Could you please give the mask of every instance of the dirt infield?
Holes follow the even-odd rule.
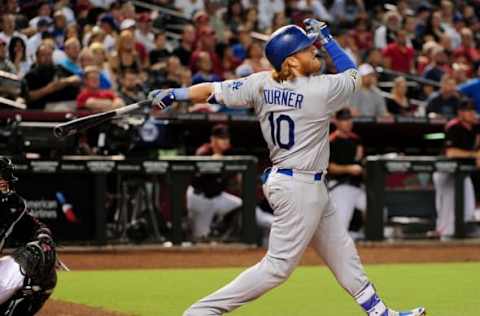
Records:
[[[38,315],[39,316],[127,316],[127,314],[112,312],[101,309],[88,307],[88,306],[50,299],[42,309]]]
[[[203,246],[205,247],[142,249],[130,248],[122,249],[78,251],[62,251],[60,256],[70,269],[77,270],[122,269],[188,268],[205,267],[242,267],[254,264],[265,254],[265,250],[256,248],[250,249],[221,246],[217,247]],[[480,243],[454,243],[424,242],[426,243],[376,244],[362,244],[358,246],[362,262],[366,264],[391,263],[451,262],[480,261]],[[312,249],[307,249],[301,264],[306,265],[316,265],[323,264],[321,260]]]
[[[265,249],[247,248],[243,246],[221,246],[202,245],[195,247],[180,247],[176,248],[150,247],[93,248],[89,249],[83,248],[72,250],[65,249],[60,251],[60,257],[71,270],[129,269],[153,269],[157,268],[240,267],[252,265],[262,258],[265,253]],[[452,262],[480,261],[480,242],[474,241],[465,243],[459,242],[442,243],[438,242],[401,243],[397,244],[383,243],[361,244],[357,246],[364,264],[404,263]],[[126,314],[112,312],[100,309],[54,300],[50,300],[39,315],[46,316],[127,316]],[[301,263],[303,265],[323,265],[322,261],[312,249],[308,249]]]

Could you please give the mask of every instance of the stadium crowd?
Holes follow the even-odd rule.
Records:
[[[328,22],[338,41],[358,64],[364,82],[362,89],[353,100],[351,106],[354,115],[423,115],[431,113],[453,117],[462,97],[467,95],[475,101],[477,111],[480,111],[479,49],[480,7],[478,1],[449,0],[435,1],[398,1],[346,0],[155,0],[148,3],[160,6],[162,10],[148,10],[127,1],[97,0],[18,1],[3,0],[1,10],[0,55],[0,70],[16,74],[22,81],[22,97],[29,109],[64,110],[84,109],[102,111],[143,99],[150,88],[177,87],[204,82],[243,77],[270,67],[263,54],[263,39],[274,30],[289,23],[301,24],[304,17],[311,16]],[[217,111],[223,108],[195,104],[189,111]],[[335,69],[329,60],[325,58],[324,73],[334,73]],[[167,9],[177,10],[172,15]]]

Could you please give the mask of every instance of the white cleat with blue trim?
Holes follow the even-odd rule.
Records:
[[[397,312],[390,309],[388,309],[384,315],[381,316],[424,316],[426,315],[426,311],[425,308],[421,307],[419,307],[409,311]]]

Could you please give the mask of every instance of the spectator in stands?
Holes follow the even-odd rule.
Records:
[[[335,113],[335,123],[336,129],[330,136],[330,160],[328,168],[328,173],[329,177],[328,186],[332,200],[338,211],[343,224],[348,230],[356,208],[364,214],[366,210],[366,194],[365,190],[362,186],[363,182],[362,176],[363,172],[363,168],[361,164],[364,155],[364,151],[359,136],[352,132],[353,124],[351,111],[347,107]]]
[[[356,45],[355,40],[350,32],[347,30],[340,29],[336,35],[335,36],[336,40],[344,50],[349,57],[356,63],[354,64],[358,64],[360,59],[360,53],[357,46]]]
[[[351,1],[335,0],[330,11],[330,12],[335,19],[341,22],[353,23],[357,17],[365,11],[364,1],[362,0]]]
[[[149,55],[150,63],[151,67],[154,68],[158,68],[157,64],[162,63],[164,63],[169,56],[172,55],[167,49],[166,46],[167,38],[166,40],[166,35],[164,31],[159,31],[155,36],[155,49],[152,50]]]
[[[66,38],[66,34],[67,20],[65,16],[63,11],[59,10],[58,10],[54,12],[54,22],[52,34],[53,37],[57,46],[58,47],[62,48]]]
[[[383,58],[382,51],[379,49],[374,48],[367,52],[366,57],[367,55],[366,62],[366,63],[370,64],[374,69],[377,69],[377,67],[382,67],[383,69]]]
[[[445,156],[449,158],[469,158],[476,159],[478,165],[480,165],[480,152],[478,149],[478,140],[475,125],[477,121],[475,110],[475,106],[468,100],[464,100],[459,104],[457,117],[447,123],[446,129],[445,148]],[[455,184],[455,177],[454,173],[435,172],[433,176],[433,180],[435,188],[435,203],[437,212],[436,229],[436,233],[442,238],[449,238],[453,236],[455,224],[454,188]],[[473,220],[475,205],[475,199],[474,188],[470,176],[467,176],[464,181],[464,220],[467,222]]]
[[[27,53],[25,43],[20,37],[15,36],[11,38],[9,48],[9,55],[10,61],[14,64],[15,68],[15,72],[19,78],[23,78],[26,73],[30,70],[31,64],[30,60],[27,57]]]
[[[169,56],[164,62],[156,64],[156,67],[152,73],[152,78],[154,85],[163,88],[174,88],[181,87],[185,80],[184,76],[186,71],[185,67],[182,66],[178,57],[174,56]],[[191,82],[191,74],[189,71],[189,78],[188,82]]]
[[[259,26],[261,30],[266,30],[270,28],[272,24],[274,14],[280,12],[285,12],[285,0],[258,0],[258,14]]]
[[[196,39],[199,39],[200,35],[200,32],[205,28],[211,28],[210,21],[210,17],[208,13],[207,15],[207,12],[203,10],[196,12],[193,17],[193,21],[194,27],[196,31]]]
[[[212,63],[210,59],[210,55],[206,52],[200,52],[198,56],[196,67],[197,71],[192,78],[192,84],[196,84],[206,82],[214,82],[222,80],[219,76],[212,72]]]
[[[477,112],[480,113],[480,77],[476,77],[478,78],[471,79],[459,85],[458,88],[459,92],[473,100],[476,107]]]
[[[145,100],[146,95],[141,85],[141,81],[137,74],[129,70],[127,70],[120,79],[120,87],[119,97],[123,100],[124,104],[130,104]]]
[[[151,18],[149,13],[141,13],[137,20],[137,28],[134,33],[136,41],[142,44],[145,48],[147,53],[150,53],[156,47],[155,42],[155,36],[152,30]]]
[[[355,93],[351,100],[352,110],[355,115],[366,116],[382,116],[386,114],[386,106],[384,97],[381,95],[379,90],[376,85],[376,73],[372,66],[368,64],[363,64],[359,66],[359,73],[362,79],[361,89]]]
[[[192,18],[194,13],[201,10],[204,10],[204,0],[174,0],[174,5],[176,9],[184,13],[184,15],[188,18]]]
[[[80,110],[87,109],[96,112],[101,112],[110,110],[124,105],[123,100],[116,95],[112,90],[100,89],[100,72],[98,68],[94,66],[88,66],[85,70],[83,84],[83,88],[77,98],[77,109]]]
[[[272,25],[270,29],[265,32],[269,34],[270,34],[274,32],[276,30],[288,24],[287,18],[286,17],[285,12],[281,11],[276,13],[275,13],[273,17]]]
[[[81,48],[80,41],[76,38],[69,38],[65,43],[65,56],[59,62],[60,67],[66,74],[71,75],[75,75],[79,76],[82,74],[82,70],[78,62],[78,59]]]
[[[399,72],[406,73],[415,73],[414,62],[415,51],[411,46],[407,46],[407,42],[406,33],[404,30],[396,31],[395,41],[387,45],[387,46],[383,51],[383,55],[385,59],[385,67]]]
[[[238,43],[236,43],[232,45],[232,49],[234,54],[239,60],[243,61],[247,56],[247,50],[249,46],[253,43],[253,39],[250,35],[250,33],[245,26],[241,25],[240,25],[237,30],[238,38]]]
[[[63,104],[63,109],[73,109],[72,104],[78,94],[81,81],[80,77],[75,75],[67,76],[65,72],[53,64],[52,53],[53,55],[53,45],[42,43],[38,49],[36,55],[36,63],[32,69],[26,74],[22,83],[22,94],[25,99],[29,109],[45,109],[47,104]],[[61,107],[57,107],[59,110]]]
[[[75,15],[70,5],[70,0],[57,0],[55,6],[55,8],[57,11],[62,13],[66,20],[66,24],[71,24],[76,22],[76,20]],[[55,19],[55,14],[54,17]]]
[[[225,24],[226,24],[232,33],[236,34],[238,30],[238,27],[243,23],[243,19],[244,9],[241,0],[233,0],[228,2],[227,10],[226,10],[224,15],[223,16]]]
[[[126,19],[121,22],[120,28],[121,32],[120,37],[124,31],[129,31],[131,34],[133,39],[132,39],[134,44],[134,48],[141,62],[143,68],[147,68],[149,64],[149,57],[145,47],[144,44],[137,41],[134,34],[135,34],[137,28],[136,21],[133,19]]]
[[[128,1],[124,1],[121,8],[122,15],[124,19],[128,19],[135,20],[136,16],[136,9],[132,2]]]
[[[324,4],[325,1],[321,0],[299,0],[301,1],[297,1],[297,9],[303,11],[311,11],[315,17],[319,19],[320,20],[330,23],[334,22],[334,18],[330,13],[327,8]],[[272,30],[278,29],[278,26],[276,29],[272,24]],[[275,17],[274,20],[275,22]]]
[[[430,16],[425,27],[424,38],[429,37],[433,38],[434,41],[439,42],[443,35],[445,35],[445,29],[442,24],[442,13],[439,11],[434,11]]]
[[[123,72],[128,69],[133,71],[137,73],[142,73],[143,69],[142,63],[140,57],[135,48],[135,40],[132,32],[128,30],[122,31],[118,40],[117,50],[112,55],[111,64],[112,68],[117,76],[122,76]]]
[[[241,61],[234,55],[233,51],[230,46],[224,43],[220,43],[217,47],[217,51],[222,61],[223,72],[221,76],[224,80],[236,78],[235,73],[236,68],[241,64]],[[261,47],[261,53],[263,57],[263,51]]]
[[[167,76],[166,74],[167,81],[173,82],[178,86],[182,86],[182,83],[184,79],[182,77],[184,74],[185,69],[181,64],[179,58],[175,56],[171,56],[167,59],[166,66],[166,70]]]
[[[457,62],[452,64],[452,74],[451,72],[452,77],[454,77],[458,85],[461,85],[468,81],[469,79],[468,73],[470,72],[470,67],[463,63]]]
[[[4,14],[2,20],[2,32],[0,32],[0,39],[7,43],[7,49],[8,49],[10,42],[11,38],[15,36],[15,37],[19,37],[23,40],[25,45],[27,44],[28,38],[23,34],[15,30],[15,16],[11,14]]]
[[[355,42],[356,47],[363,53],[372,49],[373,45],[373,34],[369,23],[368,16],[360,16],[355,23],[355,27],[351,34]]]
[[[104,34],[104,43],[103,43],[107,51],[107,52],[111,53],[115,50],[116,46],[116,40],[117,34],[116,34],[118,27],[115,21],[115,20],[111,14],[105,14],[100,17],[99,22],[100,27],[102,30]]]
[[[440,82],[441,79],[448,70],[448,57],[445,52],[443,48],[438,46],[433,48],[432,54],[432,58],[431,63],[427,65],[424,72],[423,77],[430,80]]]
[[[111,89],[112,87],[112,82],[108,79],[107,74],[103,72],[103,68],[98,67],[97,64],[97,62],[93,54],[91,49],[87,47],[83,48],[79,55],[79,63],[82,70],[82,76],[85,69],[90,66],[96,66],[100,72],[100,89]],[[102,44],[96,43],[97,44],[101,45]]]
[[[462,58],[468,62],[472,64],[476,63],[480,61],[480,53],[476,46],[475,40],[471,29],[467,28],[463,28],[461,31],[461,46],[457,48],[454,52],[454,57],[457,59]]]
[[[390,11],[384,14],[384,25],[379,26],[375,31],[374,40],[374,44],[375,48],[383,49],[389,44],[395,42],[395,36],[396,32],[400,30],[402,22],[402,17],[395,11]]]
[[[3,9],[3,14],[10,14],[14,16],[15,18],[15,24],[17,29],[24,29],[28,28],[28,19],[25,15],[21,10],[18,3],[17,4],[17,0],[6,0],[3,5],[1,9]]]
[[[173,55],[179,57],[182,64],[183,65],[188,67],[190,65],[190,61],[195,41],[195,30],[192,24],[186,24],[183,29],[180,42],[178,47],[173,51]],[[153,65],[151,58],[150,61]]]
[[[221,76],[223,72],[222,62],[219,56],[216,52],[216,45],[217,43],[214,30],[210,27],[204,27],[199,33],[199,39],[197,49],[193,52],[190,63],[190,68],[194,74],[197,72],[196,66],[197,64],[197,60],[202,52],[206,52],[210,55],[210,59],[212,63],[212,67],[213,71],[216,75]]]
[[[4,40],[0,38],[0,71],[3,71],[14,74],[16,73],[15,65],[7,58],[7,50],[6,48],[7,44]]]
[[[259,12],[255,6],[250,6],[245,12],[244,16],[244,20],[243,24],[245,28],[248,32],[256,31],[260,31]]]
[[[209,24],[215,31],[218,41],[222,43],[226,42],[231,38],[231,33],[229,29],[228,29],[221,13],[223,10],[222,5],[223,5],[221,1],[212,1],[208,0],[210,1],[205,1],[205,10],[209,18]]]
[[[38,22],[43,19],[43,20],[47,20],[49,25],[53,25],[53,21],[51,17],[52,9],[51,4],[46,1],[44,1],[39,5],[38,10],[38,15],[32,19],[31,19],[29,23],[30,27],[34,29],[38,29]]]
[[[264,56],[262,48],[258,42],[252,42],[252,43],[248,48],[247,53],[247,57],[242,64],[243,65],[248,65],[252,70],[252,72],[258,72],[268,70],[272,69],[271,68],[269,63]]]
[[[97,43],[92,43],[89,47],[94,61],[94,65],[100,70],[101,74],[101,88],[106,89],[114,88],[117,86],[116,82],[116,78],[114,73],[111,68],[109,63],[107,53],[102,43],[96,42]]]
[[[443,116],[448,117],[452,117],[456,115],[458,106],[460,103],[461,99],[456,89],[456,80],[450,75],[447,74],[442,77],[441,82],[441,86],[439,91],[432,94],[428,101],[426,110],[427,114],[432,113]]]
[[[36,51],[44,39],[51,36],[50,32],[49,31],[49,24],[48,20],[44,19],[40,19],[37,24],[37,32],[29,38],[28,37],[27,46],[27,59],[30,60],[34,60]],[[63,48],[63,42],[62,40],[61,46],[59,46]]]
[[[407,95],[408,88],[406,79],[402,76],[395,78],[393,88],[392,86],[391,94],[386,103],[387,109],[390,114],[397,115],[413,115],[414,111],[415,111],[416,107],[412,106],[409,99]]]

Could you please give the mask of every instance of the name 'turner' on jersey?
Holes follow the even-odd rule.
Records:
[[[291,107],[298,109],[302,109],[302,104],[304,99],[304,95],[295,92],[291,90],[285,89],[264,89],[263,94],[265,104],[277,105]]]

